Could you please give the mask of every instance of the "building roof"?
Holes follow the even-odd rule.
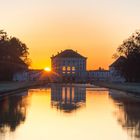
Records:
[[[86,59],[87,58],[81,55],[76,51],[74,51],[71,49],[67,49],[65,50],[60,52],[60,54],[58,51],[58,54],[54,56],[54,55],[50,58],[82,58]]]
[[[117,60],[112,63],[109,67],[114,67],[121,63],[125,61],[125,57],[124,56],[120,56]]]
[[[86,72],[109,72],[109,70],[105,70],[103,69],[101,70],[90,70]]]

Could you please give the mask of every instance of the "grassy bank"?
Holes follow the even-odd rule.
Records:
[[[39,81],[38,82],[36,81],[31,81],[29,82],[0,82],[0,97],[4,95],[8,95],[13,93],[18,92],[25,90],[27,90],[29,88],[41,85],[44,83]]]
[[[97,86],[101,86],[102,87],[114,89],[128,92],[140,94],[140,83],[117,83],[103,82],[95,82],[93,83]]]

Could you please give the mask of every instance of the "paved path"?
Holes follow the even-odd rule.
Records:
[[[94,84],[99,86],[113,89],[120,90],[128,92],[136,93],[140,94],[140,83],[116,83],[102,82],[95,82]]]
[[[39,85],[39,82],[0,82],[0,93],[2,93],[14,91],[21,89],[25,89],[36,85]]]

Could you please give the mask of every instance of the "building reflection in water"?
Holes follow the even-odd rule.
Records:
[[[8,131],[15,131],[16,127],[25,121],[26,115],[27,102],[26,101],[24,98],[25,94],[26,96],[28,92],[24,92],[22,93],[17,96],[9,96],[5,97],[1,100],[0,101],[0,132],[3,133],[7,132]]]
[[[59,85],[55,85],[53,86],[52,84],[51,91],[51,105],[52,107],[56,107],[58,109],[62,110],[67,113],[71,113],[71,112],[84,106],[86,101],[86,88],[82,87],[83,88],[76,86],[69,85],[63,86]]]
[[[117,107],[117,109],[115,113],[115,117],[116,116],[119,123],[123,128],[123,129],[127,131],[130,136],[134,139],[140,139],[140,97],[138,98],[130,96],[130,94],[126,94],[128,93],[112,90],[110,90],[110,97],[114,100]]]

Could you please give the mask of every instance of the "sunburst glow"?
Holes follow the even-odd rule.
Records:
[[[51,71],[51,68],[47,67],[43,69],[46,71],[49,72]]]

